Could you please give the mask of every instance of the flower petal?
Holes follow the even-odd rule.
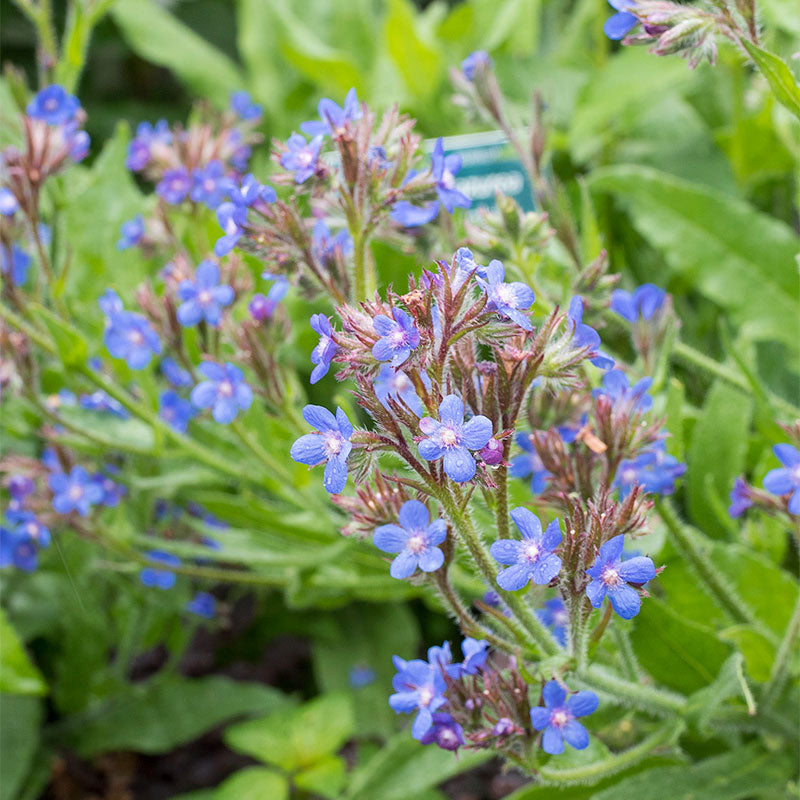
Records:
[[[600,608],[606,595],[606,585],[600,580],[595,578],[586,588],[586,594],[591,604],[595,609]]]
[[[347,466],[346,461],[342,456],[341,452],[339,457],[329,459],[325,467],[323,478],[323,487],[331,494],[338,494],[344,489],[347,479]]]
[[[794,447],[788,444],[778,444],[773,447],[773,451],[776,456],[785,467],[793,467],[800,466],[800,451]]]
[[[320,431],[338,430],[338,426],[335,418],[332,412],[322,406],[314,405],[306,405],[302,411],[302,415],[305,421],[313,427]]]
[[[624,545],[624,533],[614,537],[601,546],[600,551],[600,559],[604,562],[616,562],[620,559]]]
[[[618,569],[618,573],[622,579],[630,583],[643,584],[653,579],[656,575],[656,571],[652,560],[648,557],[639,556],[629,559],[623,562]]]
[[[422,502],[415,500],[408,500],[402,506],[399,513],[399,524],[408,531],[424,530],[428,527],[429,521],[429,513],[426,507]]]
[[[545,729],[542,742],[542,749],[547,753],[554,755],[562,754],[565,748],[563,737],[561,731],[557,728],[551,725]]]
[[[777,495],[782,495],[792,491],[794,485],[791,472],[788,468],[778,468],[770,471],[764,478],[763,485],[766,490]]]
[[[324,437],[315,433],[311,433],[300,437],[293,444],[290,451],[290,456],[294,461],[311,466],[314,466],[326,460],[326,455],[324,445]]]
[[[418,556],[408,550],[404,550],[391,562],[390,572],[391,576],[396,579],[404,579],[413,574],[416,569],[418,562]]]
[[[454,394],[450,394],[445,397],[439,406],[440,420],[444,423],[453,423],[462,426],[464,418],[464,406],[461,398]]]
[[[374,531],[373,542],[376,547],[381,550],[388,553],[398,553],[405,549],[409,534],[404,528],[394,524],[388,524],[379,527]]]
[[[518,563],[498,573],[497,578],[497,582],[500,587],[506,591],[517,591],[525,587],[529,582],[531,575],[531,565],[526,562]]]
[[[506,539],[501,539],[491,543],[490,552],[493,558],[501,564],[508,565],[513,565],[518,563],[521,549],[521,543],[516,540]]]
[[[419,555],[418,563],[420,568],[423,572],[432,572],[439,569],[444,562],[444,554],[442,550],[435,546],[429,547],[422,551]]]
[[[565,741],[576,749],[582,750],[589,746],[589,734],[583,725],[579,722],[575,720],[571,720],[562,728],[562,734]]]
[[[544,707],[539,706],[530,710],[530,716],[532,724],[535,729],[540,731],[549,725],[551,714],[550,710]]]
[[[566,690],[561,684],[554,680],[550,680],[544,686],[542,694],[545,705],[549,708],[559,708],[564,705],[566,698]]]
[[[462,433],[462,441],[465,446],[472,450],[477,450],[483,448],[488,442],[492,435],[493,424],[487,417],[480,415],[476,415],[463,426]]]
[[[561,568],[561,560],[556,554],[550,554],[544,559],[537,562],[533,570],[533,581],[538,585],[544,585],[548,583],[557,576]]]
[[[581,691],[570,697],[567,702],[567,706],[572,714],[576,717],[588,716],[596,711],[599,705],[599,698],[593,691]]]
[[[456,447],[444,452],[443,463],[445,473],[454,481],[458,483],[462,483],[471,480],[475,473],[476,469],[476,464],[474,458],[465,447]]]
[[[529,509],[520,506],[512,510],[510,515],[516,526],[524,538],[537,541],[541,540],[542,534],[542,528],[539,519]]]
[[[621,618],[628,620],[635,616],[639,613],[641,602],[639,594],[630,586],[626,584],[619,584],[618,586],[607,590],[608,595],[614,610]]]
[[[559,546],[562,540],[562,533],[560,527],[560,520],[555,519],[549,523],[543,535],[542,541],[543,551],[551,552]]]

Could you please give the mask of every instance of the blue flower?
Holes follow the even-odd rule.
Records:
[[[390,410],[389,399],[405,403],[413,413],[420,417],[424,414],[423,404],[417,393],[413,383],[406,373],[387,364],[383,364],[373,384],[376,395],[379,401],[386,408]],[[430,388],[430,380],[425,372],[421,372],[421,378],[426,387]]]
[[[462,727],[446,712],[437,712],[432,715],[432,725],[419,739],[421,744],[426,745],[434,743],[442,749],[454,752],[461,746],[465,744]]]
[[[164,148],[171,143],[172,136],[166,120],[161,119],[153,126],[148,122],[141,122],[137,127],[136,135],[129,144],[126,162],[127,168],[133,171],[140,171],[148,165],[153,157],[153,149],[155,145]]]
[[[307,423],[316,428],[316,432],[302,436],[293,443],[290,454],[294,461],[311,466],[326,463],[323,478],[323,486],[330,494],[338,494],[344,489],[347,478],[347,460],[352,448],[350,440],[353,433],[353,427],[342,409],[337,407],[336,416],[322,406],[308,405],[302,410],[303,417]]]
[[[52,507],[60,514],[67,514],[76,510],[81,516],[88,516],[91,506],[100,503],[103,497],[103,489],[93,482],[88,472],[82,466],[74,466],[69,473],[59,472],[51,473],[48,480],[49,486],[53,494]]]
[[[622,371],[615,369],[604,373],[602,384],[602,388],[593,390],[594,397],[604,396],[609,398],[614,406],[625,413],[646,412],[652,407],[652,399],[647,391],[652,384],[652,379],[648,377],[642,378],[631,388],[627,377]]]
[[[140,571],[139,578],[141,583],[148,587],[166,590],[174,586],[176,582],[176,577],[175,573],[168,569],[161,567],[145,567]],[[179,566],[181,562],[177,556],[163,551],[149,551],[146,555],[149,560],[165,567],[172,567]]]
[[[666,454],[664,443],[660,441],[649,450],[645,451],[632,460],[624,460],[620,463],[613,485],[619,488],[621,498],[625,498],[636,484],[641,486],[644,491],[653,494],[668,495],[674,493],[676,480],[686,472],[687,467],[673,456]]]
[[[471,53],[461,62],[461,68],[464,75],[469,81],[473,81],[476,73],[492,68],[492,59],[486,51],[479,50]]]
[[[51,125],[59,125],[71,121],[80,110],[81,106],[77,98],[71,95],[60,85],[51,85],[39,91],[29,103],[26,109],[27,115],[32,118],[42,120]]]
[[[222,202],[230,187],[230,181],[225,175],[223,164],[217,160],[213,160],[203,168],[195,169],[192,174],[192,185],[190,193],[191,200],[197,203],[203,203],[212,210],[217,208]]]
[[[475,675],[484,665],[488,656],[488,643],[484,640],[477,640],[467,636],[462,642],[461,647],[464,658],[463,662],[455,666],[459,666],[458,676],[467,675]]]
[[[184,201],[188,195],[192,187],[192,179],[187,170],[183,167],[166,170],[156,188],[156,193],[160,196],[168,203],[177,205]]]
[[[555,639],[562,647],[566,647],[567,641],[567,625],[569,621],[569,615],[563,602],[559,597],[554,597],[545,602],[544,608],[536,610],[536,615],[543,624],[551,630]]]
[[[80,396],[79,403],[82,408],[88,410],[104,413],[109,413],[121,419],[126,419],[130,416],[128,411],[115,399],[102,390],[97,390],[91,394],[85,394]]]
[[[6,487],[11,497],[15,500],[21,502],[34,491],[35,487],[34,481],[28,475],[16,474],[9,478]]]
[[[553,755],[563,754],[565,741],[576,749],[585,749],[589,743],[589,735],[585,727],[575,719],[592,714],[599,707],[599,700],[596,694],[590,691],[579,691],[566,700],[566,690],[554,679],[545,684],[542,694],[545,705],[531,709],[530,716],[534,728],[539,731],[544,730],[542,745],[544,751]]]
[[[394,676],[392,685],[396,692],[389,697],[389,704],[396,713],[411,713],[419,711],[412,726],[412,736],[419,741],[433,724],[433,712],[446,703],[445,693],[446,685],[439,664],[431,664],[420,659],[405,661],[396,657],[395,664],[398,668],[398,673]]]
[[[145,228],[143,216],[138,214],[136,217],[123,223],[120,230],[120,238],[117,243],[117,249],[124,250],[134,246],[139,242],[144,234]]]
[[[515,435],[515,440],[517,444],[524,452],[512,458],[510,464],[509,473],[511,477],[523,479],[531,476],[530,484],[532,493],[541,494],[546,488],[550,474],[544,467],[538,454],[535,449],[531,435],[527,433],[520,432]]]
[[[135,370],[142,369],[148,365],[153,355],[158,355],[161,351],[161,343],[157,334],[148,320],[144,317],[136,313],[125,311],[113,312],[108,319],[104,335],[104,343],[111,355],[117,358],[124,359],[130,369]]]
[[[177,319],[183,327],[191,327],[204,320],[209,326],[217,327],[221,320],[223,307],[230,305],[234,298],[234,291],[231,286],[220,283],[220,271],[218,265],[211,261],[205,259],[197,267],[194,281],[182,280],[176,293],[183,302],[177,309]]]
[[[422,207],[415,206],[407,201],[399,201],[392,206],[390,217],[393,221],[405,227],[419,227],[428,223],[437,217],[440,209],[440,205],[438,200],[432,200],[426,205]]]
[[[162,392],[159,398],[159,417],[175,430],[185,434],[189,421],[194,417],[195,411],[191,403],[183,398],[176,392],[172,390],[167,390]]]
[[[526,315],[522,311],[531,307],[534,301],[534,291],[524,283],[518,282],[504,283],[505,272],[503,264],[497,260],[492,260],[486,268],[486,279],[476,276],[476,281],[487,294],[488,300],[487,308],[496,311],[501,315],[513,321],[527,331],[532,330],[532,324]]]
[[[666,292],[653,284],[647,283],[637,288],[632,293],[622,290],[613,291],[611,297],[610,308],[629,322],[636,322],[640,317],[646,321],[650,321],[663,306],[666,298]]]
[[[260,293],[256,293],[251,300],[248,306],[249,311],[253,319],[259,322],[262,322],[273,314],[279,302],[285,298],[290,286],[287,276],[279,275],[269,290],[267,295]],[[268,277],[266,272],[261,277]]]
[[[8,217],[13,216],[15,212],[19,210],[19,204],[13,192],[7,187],[0,187],[0,215]]]
[[[540,521],[532,512],[522,506],[511,511],[511,517],[522,536],[522,541],[510,539],[499,539],[491,544],[490,553],[499,563],[509,566],[497,574],[497,584],[506,591],[516,591],[526,586],[530,580],[539,585],[546,585],[559,574],[561,567],[561,559],[554,552],[562,540],[559,519],[554,519],[543,533]]]
[[[775,495],[785,495],[791,493],[788,503],[789,514],[800,515],[800,451],[788,444],[778,444],[773,447],[773,452],[784,467],[771,470],[764,478],[763,485],[766,490]]]
[[[429,523],[429,512],[424,504],[416,500],[407,500],[399,511],[399,524],[390,524],[381,526],[376,529],[373,540],[376,547],[384,552],[400,554],[391,562],[390,575],[397,579],[403,579],[412,575],[418,566],[424,572],[432,572],[438,570],[444,562],[444,554],[438,546],[444,542],[446,537],[446,523],[440,517]]]
[[[427,416],[420,420],[420,428],[425,437],[419,444],[419,453],[427,461],[442,459],[445,473],[456,482],[461,483],[471,480],[476,470],[475,459],[469,451],[482,449],[488,442],[492,434],[492,422],[484,416],[476,415],[464,424],[464,406],[462,401],[455,393],[445,397],[439,406],[440,421]]]
[[[236,245],[243,234],[247,219],[246,207],[237,205],[232,202],[224,202],[217,209],[217,218],[220,226],[224,232],[223,236],[219,238],[215,244],[214,251],[217,256],[221,257],[229,253]]]
[[[394,307],[392,311],[393,319],[383,315],[376,316],[373,321],[373,327],[375,331],[381,338],[373,345],[372,352],[373,357],[379,361],[391,361],[392,367],[398,367],[406,361],[413,350],[418,347],[420,340],[420,335],[410,315],[401,309]]]
[[[253,102],[248,92],[243,90],[232,92],[230,98],[230,106],[231,110],[244,120],[252,120],[257,119],[263,115],[263,108],[258,104]]]
[[[170,357],[165,357],[162,361],[160,367],[161,372],[170,384],[178,389],[192,385],[192,379],[190,373],[186,370],[180,367],[174,359]]]
[[[315,385],[329,370],[331,360],[339,348],[333,338],[333,330],[329,318],[322,314],[313,314],[310,320],[311,327],[320,337],[319,341],[312,351],[311,356],[311,362],[315,365],[310,377],[310,383]]]
[[[347,229],[343,229],[334,235],[322,219],[318,219],[312,230],[312,253],[319,263],[327,268],[336,257],[338,251],[343,257],[353,251],[353,241]]]
[[[88,133],[78,128],[76,123],[67,123],[64,127],[63,131],[65,143],[68,148],[70,157],[74,162],[79,162],[85,158],[88,154],[91,141]]]
[[[439,201],[451,215],[456,207],[470,208],[471,202],[469,197],[455,188],[455,176],[460,170],[462,161],[460,155],[456,154],[445,155],[443,141],[440,136],[435,145],[432,154],[432,171],[436,186],[436,191]]]
[[[585,571],[593,579],[586,589],[586,594],[594,608],[600,608],[607,594],[615,612],[623,619],[630,619],[639,613],[641,602],[639,594],[630,584],[641,586],[655,577],[656,571],[652,560],[648,557],[639,556],[622,561],[622,552],[624,544],[624,534],[614,537],[601,546],[599,554],[593,566]]]
[[[102,490],[102,496],[98,504],[108,507],[114,507],[118,506],[128,491],[125,486],[113,480],[109,475],[98,472],[92,476],[92,482]],[[111,464],[106,466],[107,471],[118,471]]]
[[[13,520],[15,524],[14,533],[21,538],[26,538],[36,543],[38,546],[43,548],[49,546],[51,538],[49,529],[36,517],[34,513],[27,511],[21,511],[13,515]]]
[[[38,552],[34,541],[28,537],[19,535],[17,532],[0,525],[0,568],[6,568],[12,566],[27,572],[33,572],[38,565]]]
[[[227,424],[233,421],[240,410],[248,410],[252,404],[253,394],[251,387],[245,382],[243,373],[240,368],[230,363],[220,364],[208,361],[199,365],[198,370],[207,380],[197,384],[191,392],[191,402],[198,409],[212,408],[212,415],[215,421],[221,424]]]
[[[292,133],[287,142],[287,150],[281,155],[280,162],[284,169],[295,172],[295,184],[301,184],[314,174],[317,168],[317,163],[323,139],[321,135],[315,136],[309,143],[301,134]]]
[[[589,348],[588,358],[593,365],[601,369],[611,369],[614,365],[614,359],[598,349],[601,343],[600,335],[591,327],[582,322],[583,308],[583,301],[579,295],[571,299],[568,314],[568,318],[574,329],[572,344],[577,349]]]
[[[750,487],[741,477],[737,477],[734,482],[734,485],[730,493],[730,505],[728,510],[729,514],[732,518],[736,518],[742,515],[754,503]]]
[[[216,600],[214,596],[207,592],[201,592],[196,593],[192,599],[186,606],[187,611],[201,617],[212,620],[216,612]]]
[[[4,245],[0,247],[0,271],[4,275],[10,276],[11,284],[18,286],[22,286],[27,282],[28,271],[32,261],[31,256],[21,248],[12,243],[8,249]]]
[[[356,664],[349,671],[348,681],[351,688],[360,689],[365,687],[375,682],[377,676],[374,670],[367,665],[361,664]]]
[[[348,122],[360,119],[362,115],[355,88],[351,88],[346,94],[344,108],[339,107],[335,102],[327,98],[321,99],[318,104],[318,113],[321,121],[308,121],[303,123],[299,126],[303,132],[311,136],[326,135],[326,134],[337,135],[343,131]]]
[[[637,0],[609,0],[610,5],[619,12],[607,19],[604,25],[604,31],[607,37],[613,40],[622,40],[638,22],[638,18],[627,10],[635,7]]]

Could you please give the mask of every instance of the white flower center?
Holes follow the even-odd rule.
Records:
[[[313,160],[313,154],[307,150],[304,150],[299,153],[297,157],[300,164],[306,167],[310,165]]]
[[[207,305],[212,301],[212,296],[209,290],[203,289],[198,294],[198,302],[202,305]]]
[[[621,579],[617,570],[611,567],[608,567],[603,571],[601,579],[604,584],[609,587],[614,587],[618,585]]]
[[[234,388],[232,384],[229,380],[223,380],[219,385],[218,390],[219,394],[226,397],[232,397],[234,393]]]
[[[441,434],[441,441],[443,446],[447,447],[451,447],[455,446],[458,442],[458,436],[456,432],[450,428],[445,428]]]
[[[139,330],[133,330],[129,332],[128,338],[131,344],[135,346],[141,346],[144,342],[144,336]]]
[[[419,706],[428,706],[432,700],[434,695],[429,687],[424,687],[419,689]]]
[[[211,193],[215,188],[215,183],[214,179],[210,178],[206,178],[203,185],[206,192]]]
[[[329,458],[337,455],[342,451],[343,441],[339,434],[332,432],[328,432],[330,433],[324,434],[325,438],[324,447],[326,453]]]
[[[524,548],[524,555],[527,560],[532,563],[537,561],[541,552],[539,545],[535,541],[527,544]]]
[[[31,521],[31,522],[27,523],[26,528],[27,533],[32,537],[36,537],[38,531],[38,527],[35,522]]]
[[[792,480],[796,484],[800,484],[800,464],[796,465],[791,471]]]
[[[439,738],[440,744],[444,746],[457,744],[458,740],[455,733],[452,729],[448,728],[441,728],[439,734]]]
[[[79,500],[83,495],[84,491],[82,486],[78,485],[72,485],[69,490],[68,494],[71,500]]]
[[[410,537],[407,543],[407,548],[413,553],[417,554],[425,549],[425,536],[421,533],[416,533],[414,536]]]
[[[569,718],[566,712],[562,710],[556,710],[551,716],[550,723],[556,727],[563,727],[567,723]]]
[[[513,288],[508,284],[500,284],[496,289],[496,295],[500,302],[507,305],[512,305],[514,298]]]
[[[443,172],[442,177],[440,182],[442,186],[446,189],[450,190],[454,188],[455,184],[455,178],[452,172],[446,169]]]
[[[405,331],[399,328],[390,334],[389,338],[392,345],[396,347],[400,347],[404,346],[407,342],[407,335]]]
[[[636,482],[637,476],[636,470],[632,468],[629,468],[622,471],[622,482],[629,484]]]

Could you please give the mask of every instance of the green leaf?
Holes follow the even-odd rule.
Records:
[[[70,716],[57,726],[59,742],[83,756],[114,750],[130,750],[143,753],[162,753],[193,739],[219,724],[234,717],[276,711],[292,704],[294,700],[275,689],[256,684],[233,681],[222,676],[210,676],[198,679],[186,679],[170,675],[156,678],[146,683],[130,685],[128,689],[90,707],[84,712]]]
[[[776,55],[743,38],[740,41],[762,74],[766,79],[774,95],[778,101],[800,119],[800,88],[787,64]]]
[[[385,737],[396,731],[396,716],[386,702],[394,672],[391,657],[397,653],[413,653],[417,649],[419,637],[418,627],[414,616],[406,605],[389,604],[382,606],[360,605],[343,609],[338,615],[325,618],[314,638],[313,657],[316,682],[323,691],[350,690],[350,674],[354,667],[370,668],[375,674],[375,680],[367,686],[354,690],[356,723],[357,730],[364,736],[376,734]],[[345,640],[348,647],[341,647]]]
[[[352,773],[349,787],[345,795],[346,800],[406,800],[417,797],[456,774],[472,768],[492,757],[492,753],[486,751],[462,752],[457,755],[437,748],[421,745],[405,730],[394,736],[368,761]]]
[[[750,798],[784,783],[792,776],[792,758],[790,752],[766,753],[756,745],[751,745],[689,765],[657,768],[632,776],[594,795],[592,800],[675,800],[742,800]]]
[[[68,367],[84,364],[87,358],[88,350],[88,345],[86,340],[76,328],[45,307],[32,302],[30,307],[32,312],[42,320],[48,329],[53,339],[60,359],[64,366]]]
[[[712,629],[677,614],[663,601],[650,597],[644,601],[631,635],[631,639],[635,653],[642,666],[652,677],[665,686],[687,694],[700,689],[715,679],[731,648],[717,639]]]
[[[18,695],[2,694],[0,698],[0,751],[2,755],[2,780],[0,780],[0,800],[13,800],[19,796],[19,791],[29,771],[39,743],[42,717],[42,703],[37,698]],[[7,646],[6,636],[2,635],[3,647]]]
[[[289,795],[289,788],[286,778],[270,769],[263,767],[249,767],[235,773],[224,781],[217,789],[213,796],[214,800],[286,800]]]
[[[319,697],[296,709],[284,710],[269,716],[240,723],[228,728],[224,735],[225,743],[234,750],[290,771],[307,768],[336,752],[353,734],[355,729],[352,701],[347,694],[327,694]]]
[[[702,414],[694,429],[689,452],[688,469],[688,504],[692,518],[703,531],[711,535],[721,536],[725,533],[708,501],[708,490],[716,491],[718,496],[727,498],[736,476],[743,473],[747,448],[748,433],[752,414],[752,402],[747,395],[725,383],[718,382],[713,385],[705,403]]]
[[[754,681],[765,682],[769,679],[776,652],[775,645],[754,626],[742,624],[727,628],[719,633],[720,639],[733,643],[743,655],[747,672]]]
[[[294,775],[292,780],[296,787],[323,797],[334,799],[338,797],[340,792],[346,781],[346,765],[342,758],[333,755],[325,757],[312,766]]]
[[[193,31],[153,0],[116,0],[111,13],[127,42],[134,51],[148,61],[171,70],[196,93],[206,97],[223,107],[227,105],[229,94],[243,86],[245,82],[237,66],[224,54]]]
[[[42,695],[47,693],[47,685],[42,675],[38,669],[30,660],[18,636],[4,610],[0,607],[0,640],[2,644],[0,651],[0,692],[17,695]]]
[[[761,213],[747,203],[710,188],[679,179],[653,169],[632,165],[621,165],[597,170],[588,180],[591,190],[612,192],[628,210],[637,230],[661,252],[670,268],[697,287],[706,296],[730,311],[732,316],[741,326],[740,335],[757,340],[778,340],[795,350],[799,347],[795,328],[784,321],[798,318],[800,311],[796,288],[797,272],[794,259],[798,244],[797,236],[785,223]]]
[[[390,0],[384,28],[387,49],[395,65],[401,74],[406,84],[414,95],[421,98],[430,97],[438,87],[442,61],[439,51],[422,29],[413,5],[407,0]]]

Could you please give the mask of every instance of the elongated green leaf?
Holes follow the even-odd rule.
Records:
[[[747,673],[754,681],[765,682],[769,679],[775,656],[776,649],[773,643],[754,626],[742,624],[730,627],[720,632],[720,638],[733,643],[740,651],[744,657]]]
[[[0,800],[11,800],[19,796],[18,792],[29,771],[40,737],[40,727],[42,715],[42,705],[40,699],[18,695],[2,694],[0,698],[0,752],[2,752],[2,778],[0,782]]]
[[[730,652],[730,647],[717,639],[712,630],[692,620],[684,618],[674,612],[667,603],[652,597],[644,601],[630,637],[637,657],[645,670],[663,685],[685,693],[696,691],[714,680]]]
[[[588,181],[591,190],[612,192],[627,209],[638,231],[660,250],[671,269],[693,283],[704,294],[727,309],[741,326],[740,334],[758,340],[778,340],[795,350],[798,346],[796,326],[787,322],[800,318],[795,257],[799,240],[787,225],[756,210],[744,202],[714,190],[676,178],[653,169],[631,165],[621,165],[595,171]]]
[[[4,610],[0,608],[0,640],[2,644],[0,651],[0,692],[24,695],[41,695],[47,692],[46,682],[36,666],[31,662],[20,640],[10,622]]]
[[[800,119],[800,89],[789,67],[781,58],[745,39],[741,39],[742,44],[768,82],[773,93],[778,101]]]
[[[752,413],[752,401],[742,392],[721,382],[717,382],[710,391],[703,409],[702,415],[695,426],[689,451],[688,482],[689,507],[692,518],[702,530],[710,535],[722,536],[725,532],[709,503],[708,496],[709,491],[716,492],[717,497],[727,498],[736,476],[744,473],[744,462],[747,449],[747,434]]]
[[[293,699],[274,689],[260,685],[233,681],[221,676],[211,676],[199,679],[183,679],[177,676],[167,676],[142,684],[131,685],[128,690],[91,707],[85,712],[67,717],[57,728],[59,741],[84,756],[112,750],[131,750],[144,753],[161,753],[192,739],[224,721],[237,716],[271,712],[293,704]]]
[[[687,766],[659,768],[630,777],[617,784],[594,795],[592,800],[663,800],[667,797],[671,800],[739,800],[758,796],[760,792],[770,790],[786,782],[791,775],[793,758],[789,752],[769,753],[759,749],[757,745],[751,745]]]
[[[88,343],[81,333],[50,310],[37,304],[32,304],[32,311],[46,326],[52,337],[62,363],[67,367],[82,364],[86,361],[88,350]]]
[[[442,59],[434,44],[427,40],[419,24],[414,7],[408,0],[390,0],[384,29],[388,51],[407,85],[417,97],[428,97],[436,91],[442,67]]]
[[[111,11],[113,17],[131,48],[147,60],[171,70],[194,91],[221,105],[227,104],[229,93],[244,86],[244,79],[236,65],[225,55],[191,30],[171,14],[161,5],[151,0],[117,0]]]

